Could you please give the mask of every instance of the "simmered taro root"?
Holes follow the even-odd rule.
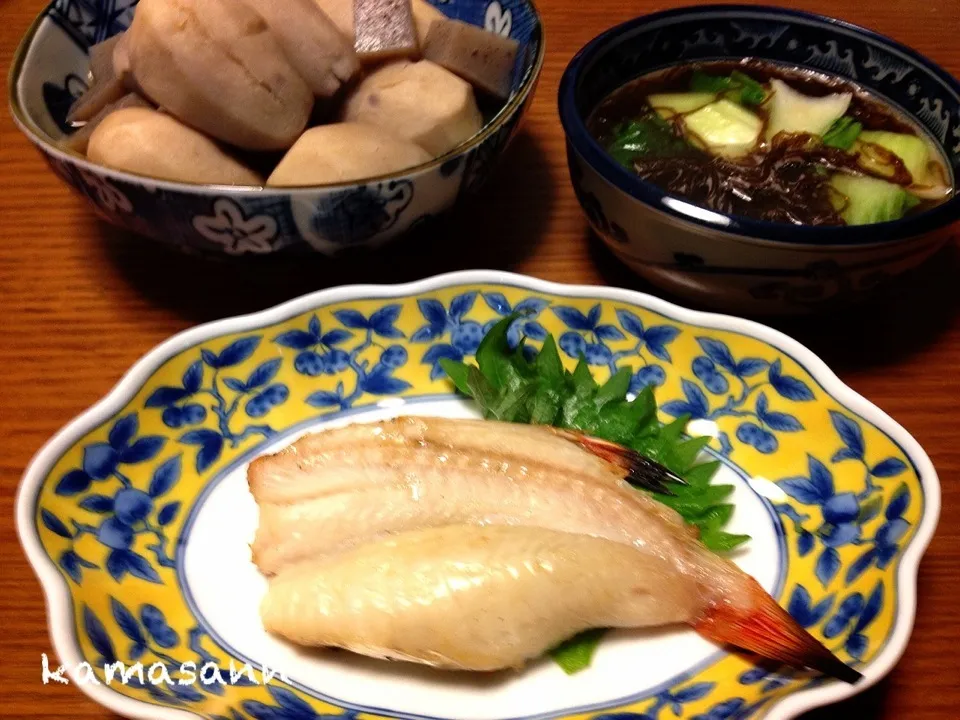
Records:
[[[440,156],[456,147],[478,132],[482,126],[482,118],[471,87],[468,83],[432,62],[426,60],[413,63],[403,61],[383,66],[367,76],[347,99],[342,119],[379,126],[394,135],[416,143],[435,156]]]
[[[286,149],[292,145],[305,127],[313,105],[313,93],[287,59],[275,37],[263,20],[240,0],[141,0],[124,43],[135,80],[149,98],[183,122],[215,138],[246,149],[261,150]]]
[[[359,62],[350,42],[340,32],[314,0],[243,0],[249,7],[262,17],[275,36],[290,63],[299,73],[317,97],[326,98],[333,96],[343,84],[351,80],[360,70]]]
[[[347,183],[406,170],[449,152],[480,131],[483,121],[472,86],[506,99],[518,44],[490,32],[449,20],[423,0],[140,0],[130,28],[91,49],[91,89],[75,102],[68,117],[82,126],[60,144],[103,165],[150,177],[195,183],[288,186]],[[431,55],[443,64],[417,59],[429,33]],[[361,58],[377,63],[361,77]]]
[[[419,53],[419,43],[412,13],[410,0],[354,0],[355,48],[360,58],[367,62],[375,62],[398,57],[416,57]]]
[[[115,102],[104,107],[94,116],[87,121],[79,128],[62,141],[62,145],[67,149],[82,154],[86,154],[89,142],[93,132],[104,119],[114,112],[126,108],[152,108],[151,104],[135,93],[128,93]]]
[[[510,95],[512,72],[518,49],[518,43],[514,40],[456,20],[443,19],[432,23],[422,49],[423,57],[447,69],[494,96],[504,99]]]
[[[337,123],[308,129],[288,152],[267,181],[268,186],[290,186],[347,182],[403,170],[430,161],[430,155],[418,145],[395,137],[375,126],[356,123]]]
[[[263,181],[258,175],[228,155],[214,142],[202,134],[184,125],[169,115],[151,109],[127,108],[113,112],[95,129],[89,142],[88,155],[91,160],[108,167],[154,178],[185,182],[233,185],[260,185]]]

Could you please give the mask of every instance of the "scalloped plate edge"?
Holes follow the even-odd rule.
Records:
[[[903,551],[897,570],[898,610],[892,634],[881,653],[862,669],[864,679],[855,686],[836,684],[802,690],[784,698],[767,710],[766,720],[790,720],[809,710],[851,697],[881,681],[894,667],[906,649],[916,616],[916,582],[920,561],[933,536],[939,518],[941,502],[939,481],[931,460],[916,440],[895,420],[843,382],[816,354],[790,337],[765,325],[733,316],[690,310],[644,293],[624,289],[556,283],[502,271],[474,270],[448,273],[409,283],[390,285],[351,285],[320,290],[259,312],[212,321],[174,335],[145,354],[101,400],[66,424],[33,456],[22,477],[16,497],[16,520],[19,539],[44,591],[50,637],[60,663],[67,665],[69,676],[88,697],[112,711],[137,720],[194,720],[199,714],[127,698],[101,685],[77,684],[74,670],[83,660],[76,640],[71,600],[66,582],[44,551],[35,528],[32,499],[58,457],[78,439],[116,413],[165,361],[187,348],[224,334],[246,331],[289,319],[314,308],[358,298],[409,296],[462,284],[505,284],[542,293],[616,301],[638,305],[680,321],[750,335],[792,355],[835,397],[898,442],[916,466],[926,497],[925,511],[911,544]]]

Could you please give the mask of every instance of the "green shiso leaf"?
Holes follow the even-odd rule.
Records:
[[[550,425],[584,432],[590,435],[627,446],[660,463],[687,480],[688,485],[671,485],[672,496],[652,493],[651,497],[677,511],[687,523],[699,527],[702,543],[714,552],[727,552],[749,540],[749,536],[729,534],[724,530],[735,509],[727,501],[734,486],[711,484],[720,462],[698,460],[710,437],[687,438],[684,434],[689,418],[681,416],[668,424],[659,423],[653,390],[645,388],[632,400],[627,399],[632,371],[622,367],[601,386],[594,379],[585,358],[581,358],[572,373],[564,369],[553,335],[548,335],[533,360],[525,358],[521,348],[510,349],[506,334],[516,314],[500,320],[487,334],[476,351],[476,365],[441,358],[440,363],[458,390],[476,400],[485,418]],[[605,630],[591,630],[571,638],[550,652],[553,658],[569,675],[588,667]]]

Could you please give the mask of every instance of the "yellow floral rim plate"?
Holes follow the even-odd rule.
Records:
[[[153,350],[133,368],[105,399],[68,425],[35,456],[22,481],[17,508],[21,542],[45,589],[54,651],[76,685],[101,704],[128,717],[293,720],[355,716],[476,720],[606,717],[610,720],[785,718],[853,694],[882,678],[902,654],[913,625],[917,566],[936,526],[940,503],[939,482],[927,455],[897,423],[842,383],[814,354],[775,330],[734,318],[689,311],[643,294],[609,288],[559,285],[510,274],[478,271],[450,274],[407,285],[348,287],[321,291],[258,314],[215,322],[180,334]],[[736,485],[732,531],[752,534],[750,545],[735,556],[806,628],[866,675],[855,688],[783,669],[758,668],[686,631],[615,633],[605,638],[590,669],[570,677],[546,659],[522,671],[486,676],[449,674],[330,652],[304,652],[268,636],[256,618],[263,585],[248,556],[257,510],[245,487],[245,465],[253,457],[316,427],[407,413],[470,415],[471,406],[453,395],[437,361],[471,356],[490,324],[514,311],[523,311],[510,336],[533,344],[554,333],[568,364],[584,353],[600,381],[619,366],[633,368],[633,390],[653,384],[665,420],[685,413],[694,417],[691,432],[713,436],[709,452],[722,461],[721,478]],[[146,667],[144,680],[106,681],[105,664]],[[283,673],[264,684],[263,666]],[[192,668],[211,683],[189,683]],[[231,684],[229,670],[252,669]]]

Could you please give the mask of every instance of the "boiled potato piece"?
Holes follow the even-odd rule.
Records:
[[[443,18],[432,24],[423,45],[423,57],[447,69],[468,81],[475,86],[499,98],[506,99],[510,94],[513,69],[519,45],[516,41],[463,22]]]
[[[312,0],[243,0],[247,5],[263,18],[278,41],[290,63],[307,83],[316,96],[327,99],[340,90],[341,84],[350,81],[360,70],[359,61],[351,45],[318,5]]]
[[[483,122],[471,87],[468,83],[434,63],[425,60],[413,63],[403,61],[386,65],[369,74],[347,98],[343,112],[344,120],[379,126],[394,135],[416,143],[435,156],[443,155],[474,135],[481,129]]]
[[[354,181],[400,171],[424,163],[431,159],[430,155],[418,145],[395,137],[375,126],[347,122],[320,126],[307,130],[287,153],[266,182],[271,186],[287,186],[316,185]]]
[[[305,128],[314,100],[313,93],[291,65],[264,21],[240,0],[140,0],[132,24],[118,48],[124,47],[136,83],[150,99],[183,122],[217,139],[245,148],[256,150],[288,149]]]
[[[314,0],[333,22],[344,36],[351,42],[355,42],[354,0]],[[433,21],[446,17],[441,12],[423,0],[411,0],[411,8],[418,35],[418,42],[421,46]]]
[[[184,182],[235,185],[262,185],[262,178],[223,151],[216,143],[167,114],[152,109],[127,108],[113,112],[100,123],[91,136],[87,153],[90,160],[107,167],[153,178]]]
[[[419,55],[419,42],[413,19],[410,0],[354,0],[355,48],[360,58],[367,62],[374,62],[396,57],[413,57]]]

